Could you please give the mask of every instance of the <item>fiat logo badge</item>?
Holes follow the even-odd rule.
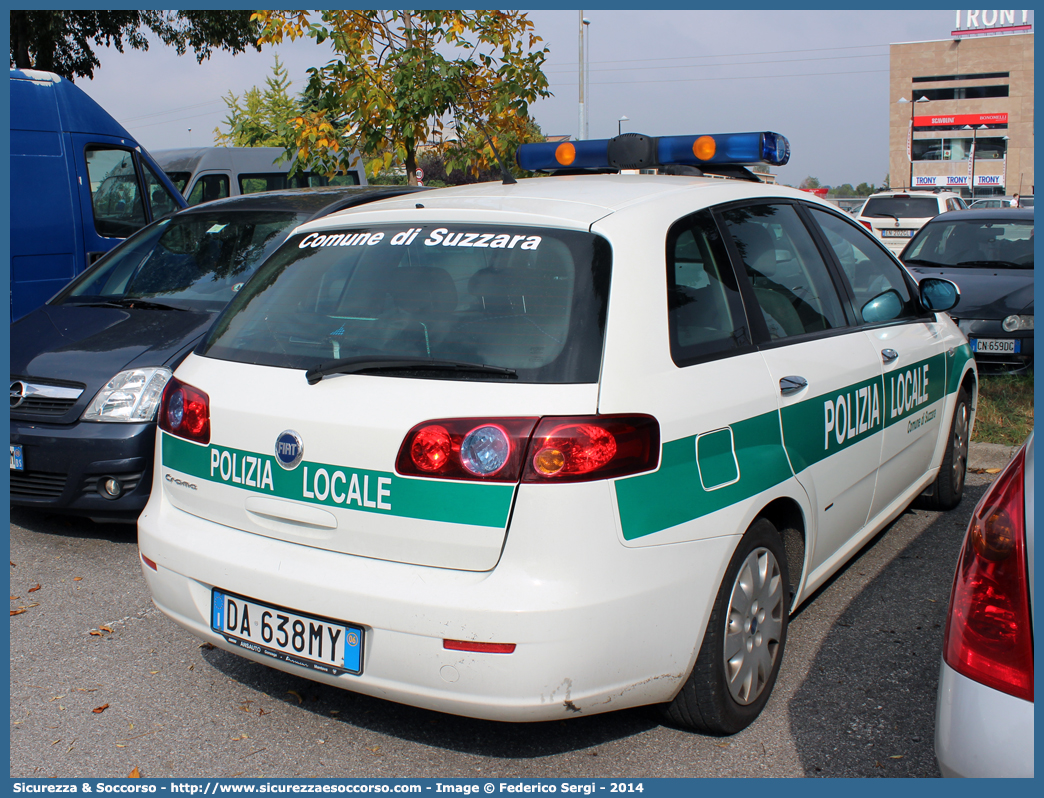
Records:
[[[275,453],[278,464],[285,470],[292,470],[298,466],[302,460],[304,451],[302,439],[296,431],[286,430],[278,434],[275,445]]]

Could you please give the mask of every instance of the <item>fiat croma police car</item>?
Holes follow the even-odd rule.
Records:
[[[838,210],[806,193],[757,181],[742,164],[787,162],[790,144],[774,133],[645,138],[525,145],[516,156],[524,170],[602,171],[651,167],[741,178],[650,174],[570,174],[430,191],[302,225],[239,292],[199,347],[179,368],[162,396],[153,494],[138,523],[142,568],[158,608],[197,636],[254,661],[346,689],[426,708],[491,720],[538,721],[659,703],[673,723],[713,733],[734,733],[752,722],[768,700],[783,659],[789,613],[920,494],[942,509],[960,501],[978,379],[966,339],[944,312],[958,301],[956,285],[933,277],[918,284],[873,236]]]

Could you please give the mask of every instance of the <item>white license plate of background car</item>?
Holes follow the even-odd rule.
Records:
[[[910,229],[883,229],[881,232],[883,237],[911,237],[914,231]]]
[[[24,464],[23,447],[20,445],[10,444],[10,469],[20,471],[24,470]]]
[[[972,352],[986,354],[1014,354],[1020,352],[1020,341],[1017,339],[971,339],[971,344]]]
[[[249,650],[264,654],[294,664],[334,675],[348,674],[361,675],[363,635],[362,628],[342,622],[300,613],[270,605],[215,588],[212,592],[212,606],[211,627],[229,642]]]

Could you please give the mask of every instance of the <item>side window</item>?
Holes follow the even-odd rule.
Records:
[[[818,223],[848,278],[855,300],[856,307],[864,323],[877,323],[918,316],[919,312],[902,269],[881,247],[878,243],[855,225],[831,213],[810,207],[813,217]]]
[[[144,206],[132,153],[128,150],[92,148],[85,152],[90,187],[95,228],[100,237],[125,238],[145,225],[146,221]]]
[[[145,184],[148,193],[153,220],[159,218],[179,209],[178,203],[170,192],[146,163],[144,167]]]
[[[230,196],[230,183],[228,175],[218,174],[207,174],[196,181],[187,199],[188,205],[193,206],[205,202]]]
[[[729,232],[738,250],[772,339],[813,333],[846,326],[841,303],[827,267],[807,230],[793,206],[787,204],[746,206],[727,210],[722,214]]]
[[[254,174],[239,174],[240,193],[245,194],[284,189],[288,187],[286,173],[256,173]]]
[[[749,345],[751,341],[736,281],[726,250],[710,212],[703,211],[680,221],[668,232],[666,253],[667,257],[668,318],[672,359],[679,365],[686,365],[704,357]]]

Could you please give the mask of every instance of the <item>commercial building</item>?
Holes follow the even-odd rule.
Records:
[[[1034,35],[1025,11],[959,12],[956,27],[945,40],[892,44],[890,50],[890,90],[889,177],[891,186],[954,190],[966,197],[1019,194],[1030,195],[1034,189]]]

